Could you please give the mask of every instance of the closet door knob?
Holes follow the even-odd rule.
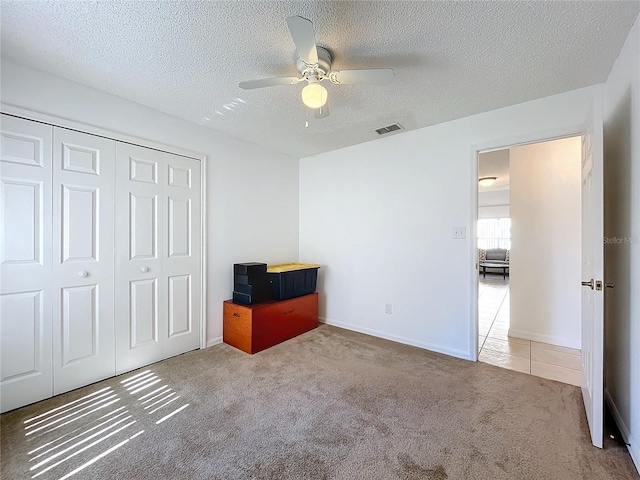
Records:
[[[88,276],[89,275],[87,271],[81,271],[77,274],[81,277],[84,278]]]
[[[149,268],[147,267],[143,267],[139,270],[143,273],[147,273],[149,270]]]

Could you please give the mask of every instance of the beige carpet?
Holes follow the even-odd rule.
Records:
[[[625,447],[609,442],[604,451],[591,447],[579,388],[478,363],[473,363],[327,326],[250,357],[226,344],[189,353],[1,416],[2,479],[41,478],[130,479],[550,479],[621,479],[638,477]]]

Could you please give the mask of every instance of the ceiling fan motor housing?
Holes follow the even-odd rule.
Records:
[[[320,70],[326,75],[330,72],[332,59],[330,52],[326,49],[317,45],[317,52],[318,60],[317,69]],[[296,59],[296,68],[302,75],[311,68],[313,68],[313,66],[308,65],[301,59],[298,56]]]

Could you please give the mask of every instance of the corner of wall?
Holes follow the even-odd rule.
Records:
[[[636,19],[604,85],[603,105],[604,121],[605,177],[605,233],[607,237],[632,238],[640,232],[640,189],[635,187],[640,179],[640,145],[635,141],[634,130],[638,128],[636,121],[640,114],[640,29],[640,14]],[[640,404],[637,400],[640,389],[640,379],[636,367],[640,361],[640,329],[634,326],[640,310],[640,299],[635,295],[640,281],[640,246],[632,243],[605,246],[605,280],[618,284],[606,303],[605,324],[607,343],[605,351],[606,379],[605,397],[638,471],[640,471],[640,443]]]
[[[606,387],[604,391],[605,397],[605,401],[611,412],[618,428],[622,436],[623,441],[625,442],[631,457],[638,471],[640,472],[640,447],[636,442],[629,429],[622,417],[608,389]]]

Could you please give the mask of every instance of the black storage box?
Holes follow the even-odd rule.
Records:
[[[266,274],[267,270],[267,263],[251,262],[244,263],[234,264],[234,274],[241,275]]]
[[[268,275],[266,274],[267,267],[267,263],[250,262],[245,263],[234,264],[234,281],[233,302],[246,305],[250,305],[266,301],[271,299],[271,287]]]
[[[269,284],[269,279],[266,273],[257,273],[255,274],[244,275],[236,274],[234,276],[234,284],[248,285]]]
[[[236,303],[246,305],[251,305],[263,302],[269,300],[271,296],[269,291],[267,290],[260,293],[247,294],[235,291],[233,293],[233,302]]]
[[[251,295],[263,296],[266,295],[270,298],[271,294],[271,284],[269,283],[252,284],[248,285],[236,283],[233,290],[236,292]]]
[[[277,300],[284,300],[310,294],[316,291],[318,266],[310,264],[300,264],[298,268],[279,272],[267,271],[272,288],[271,293],[273,298]],[[277,270],[279,266],[270,267],[270,269]]]

